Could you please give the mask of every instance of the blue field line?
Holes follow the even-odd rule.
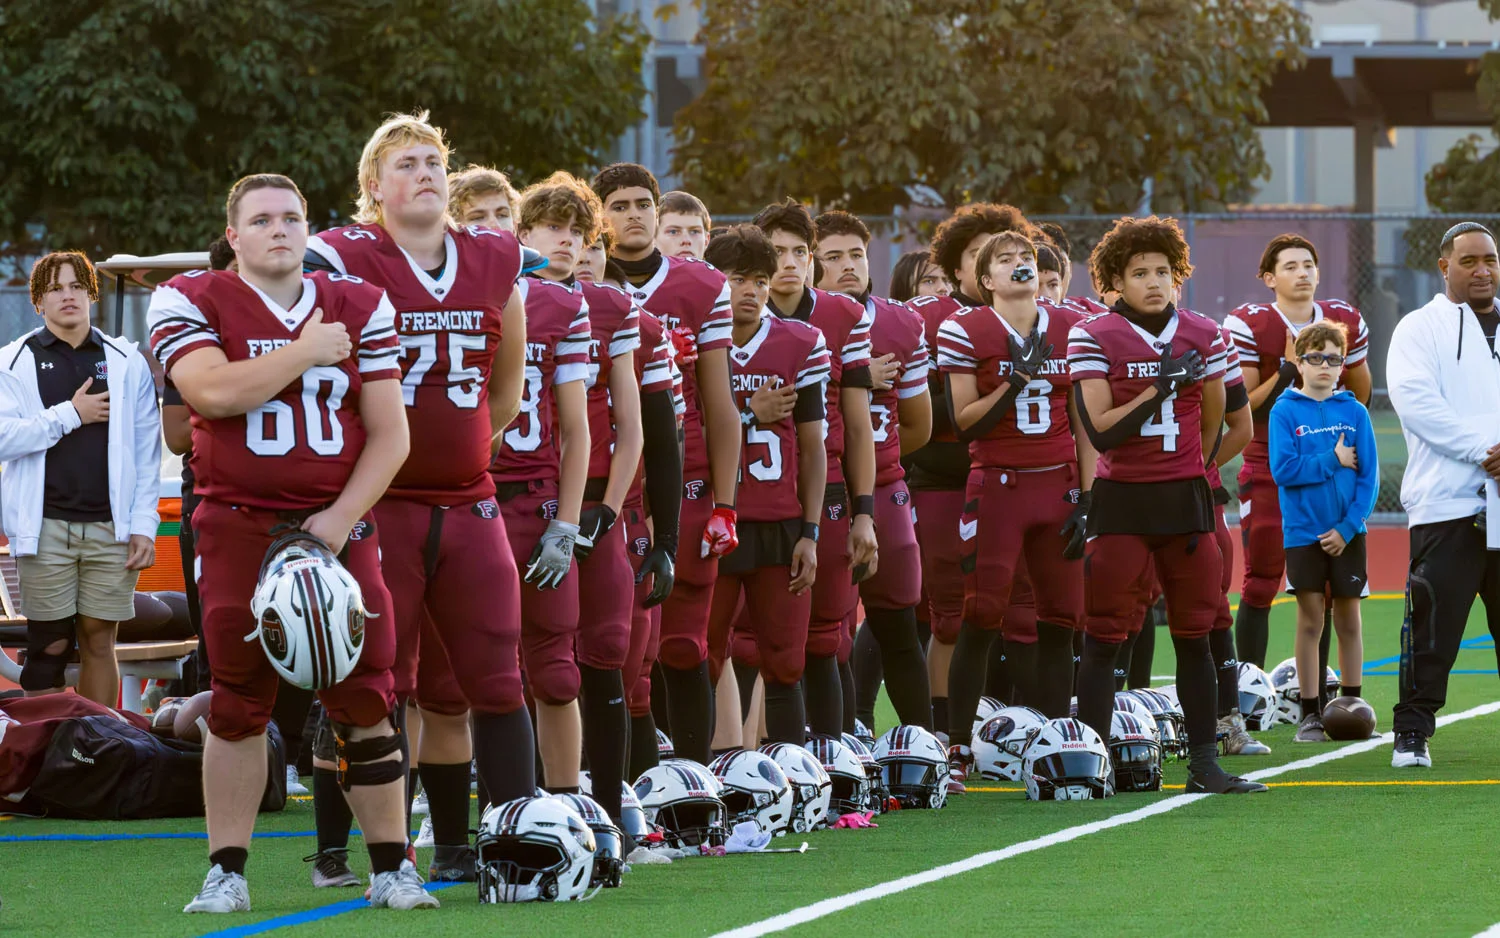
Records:
[[[258,923],[236,926],[221,930],[204,933],[198,938],[246,938],[282,928],[306,924],[369,907],[369,902],[364,897],[338,902],[308,910],[275,917]],[[449,883],[428,883],[423,886],[428,892],[434,892],[460,884]]]
[[[1460,645],[1460,650],[1482,650],[1494,648],[1493,637],[1482,636],[1462,641]],[[1363,663],[1364,669],[1378,668],[1386,665],[1397,664],[1400,660],[1400,654],[1368,661]],[[1454,671],[1450,673],[1471,673],[1463,671]],[[1476,673],[1492,673],[1490,672],[1472,672]]]
[[[1453,669],[1448,673],[1451,675],[1488,675],[1493,676],[1497,674],[1496,669]],[[1399,672],[1395,671],[1364,671],[1362,675],[1366,677],[1383,676],[1399,676]]]

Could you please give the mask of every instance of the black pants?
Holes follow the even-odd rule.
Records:
[[[195,574],[196,570],[195,533],[192,523],[192,514],[199,502],[191,485],[184,483],[181,494],[181,520],[178,538],[184,583],[184,590],[191,622],[198,640],[197,650],[192,663],[193,674],[187,690],[189,695],[210,689],[210,668],[202,628],[201,608]]]
[[[1407,587],[1406,614],[1402,635],[1398,702],[1394,709],[1394,731],[1416,731],[1430,737],[1435,732],[1436,712],[1444,705],[1450,670],[1455,662],[1476,594],[1484,600],[1491,635],[1500,634],[1500,552],[1487,551],[1485,534],[1474,526],[1473,517],[1411,527],[1410,534],[1411,562]]]

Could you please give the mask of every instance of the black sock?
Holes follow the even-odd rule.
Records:
[[[1122,690],[1126,687],[1135,647],[1140,636],[1149,625],[1129,635],[1124,642],[1119,645],[1114,666],[1115,688],[1116,693]]]
[[[1325,704],[1337,692],[1328,690],[1326,679],[1330,660],[1331,644],[1333,633],[1331,604],[1325,608],[1323,629],[1319,641],[1319,680],[1320,694]]]
[[[1223,718],[1239,706],[1238,668],[1233,637],[1229,629],[1211,631],[1209,636],[1210,649],[1215,664],[1217,685],[1217,716]]]
[[[1340,696],[1347,697],[1362,697],[1362,685],[1341,685]]]
[[[670,734],[677,757],[689,759],[705,765],[711,760],[711,745],[714,717],[708,663],[704,661],[691,668],[679,669],[663,665],[661,669],[666,687],[671,726]]]
[[[626,706],[622,675],[620,669],[602,670],[580,664],[580,701],[584,751],[588,759],[589,769],[594,786],[594,798],[618,824],[621,819],[620,784],[625,776],[627,737],[630,720]]]
[[[1078,719],[1094,729],[1107,741],[1113,711],[1114,693],[1114,666],[1119,650],[1118,644],[1103,643],[1089,634],[1083,637],[1083,648],[1077,676],[1078,708]]]
[[[1073,689],[1072,643],[1074,629],[1047,622],[1038,622],[1036,703],[1027,705],[1033,706],[1049,718],[1066,717]]]
[[[1207,744],[1211,749],[1216,743],[1217,728],[1216,720],[1217,674],[1208,635],[1196,637],[1172,636],[1177,660],[1177,680],[1180,704],[1182,709],[1190,748]]]
[[[1320,692],[1311,698],[1299,694],[1299,699],[1304,718],[1310,714],[1316,714],[1321,716],[1322,710],[1322,696]]]
[[[836,656],[810,656],[806,658],[803,683],[808,723],[814,734],[838,736],[843,732],[843,697]]]
[[[731,658],[730,665],[733,670],[739,696],[741,723],[745,722],[749,719],[750,709],[752,705],[755,682],[760,673],[758,668],[746,662]]]
[[[842,717],[841,728],[842,732],[853,734],[855,727],[855,685],[852,667],[849,662],[840,662],[838,666],[842,695],[842,702],[841,711]]]
[[[1242,599],[1236,615],[1236,619],[1233,630],[1236,638],[1238,660],[1251,662],[1262,668],[1265,668],[1268,639],[1270,608],[1247,605]]]
[[[1151,678],[1157,634],[1160,627],[1154,623],[1154,618],[1148,610],[1145,623],[1142,629],[1137,635],[1133,646],[1127,678],[1127,686],[1133,689],[1142,689],[1151,687]]]
[[[367,850],[371,860],[372,875],[377,874],[397,871],[406,857],[406,843],[390,842],[392,843],[367,843]]]
[[[799,684],[780,684],[767,679],[764,686],[767,735],[770,741],[791,743],[799,746],[804,745],[807,720],[802,690]]]
[[[999,631],[981,629],[969,622],[963,622],[955,646],[949,670],[948,729],[951,745],[969,745],[978,704],[984,682],[984,673],[992,645],[1000,639]]]
[[[445,846],[467,845],[468,841],[469,817],[469,762],[447,764],[419,763],[418,769],[427,797],[435,844]]]
[[[243,876],[248,858],[248,849],[239,847],[225,847],[212,852],[209,856],[210,863],[219,865],[225,873],[239,874]]]
[[[897,610],[881,609],[867,609],[867,622],[860,635],[868,633],[877,650],[875,657],[880,667],[868,697],[869,715],[865,726],[874,729],[873,712],[880,674],[884,675],[886,691],[901,723],[932,729],[932,700],[925,658],[922,651],[914,608]],[[856,657],[860,650],[857,636]],[[856,668],[856,679],[861,676]]]
[[[630,748],[629,775],[632,780],[637,779],[649,769],[657,765],[659,756],[655,721],[649,712],[644,716],[631,718],[630,729]]]
[[[877,615],[884,617],[890,610],[866,610],[867,618],[864,624],[856,631],[851,662],[855,679],[855,718],[869,728],[874,728],[874,710],[884,675],[884,647],[875,634],[873,623]],[[921,669],[923,686],[928,682],[919,645],[915,654]],[[911,636],[914,643],[916,636],[914,608],[911,612]],[[887,690],[894,703],[896,692]],[[902,708],[898,704],[897,712],[902,714]],[[930,720],[930,708],[927,715]]]
[[[670,723],[667,685],[663,665],[658,660],[651,663],[650,704],[654,725],[670,737],[674,736]]]
[[[524,706],[507,714],[473,712],[472,717],[473,745],[477,760],[478,773],[489,804],[498,804],[535,794],[536,778],[534,754],[536,748],[532,722],[528,709]]]
[[[995,698],[1010,704],[1035,707],[1039,696],[1038,684],[1039,680],[1039,648],[1037,643],[1026,643],[1004,640],[1006,668],[1009,674],[1012,689],[1010,697]]]
[[[939,697],[933,696],[931,706],[933,725],[937,730],[946,733],[948,724],[948,696]]]
[[[1016,685],[1009,653],[1010,645],[1002,638],[991,644],[984,670],[983,694],[1008,703],[1018,703]]]
[[[312,772],[312,787],[315,823],[319,851],[334,848],[347,849],[353,817],[352,811],[338,782],[336,770],[315,767]]]

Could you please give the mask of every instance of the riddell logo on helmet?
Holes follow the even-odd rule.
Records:
[[[891,749],[888,754],[894,756],[899,755],[910,755],[911,751],[908,749]]]

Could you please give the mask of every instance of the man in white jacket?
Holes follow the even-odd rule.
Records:
[[[1500,313],[1495,301],[1500,265],[1494,235],[1478,223],[1467,222],[1452,227],[1442,239],[1438,264],[1446,282],[1446,292],[1400,320],[1391,339],[1387,371],[1390,398],[1401,420],[1409,456],[1400,494],[1410,524],[1409,600],[1403,630],[1398,702],[1394,709],[1393,768],[1432,765],[1427,742],[1436,729],[1436,713],[1445,703],[1447,684],[1476,593],[1483,597],[1490,622],[1500,621],[1500,551],[1488,549],[1486,523],[1500,526],[1500,516],[1486,516],[1486,499],[1496,497],[1495,480],[1500,479],[1500,356],[1495,352]]]
[[[91,326],[90,309],[99,296],[95,271],[83,253],[61,251],[38,260],[31,273],[31,298],[45,325],[0,350],[0,520],[19,569],[21,612],[28,617],[28,651],[20,683],[30,695],[61,691],[75,636],[81,660],[78,693],[111,707],[117,703],[120,679],[114,651],[117,623],[132,617],[138,572],[154,562],[160,463],[160,420],[154,380],[147,361],[133,342],[107,336]]]

